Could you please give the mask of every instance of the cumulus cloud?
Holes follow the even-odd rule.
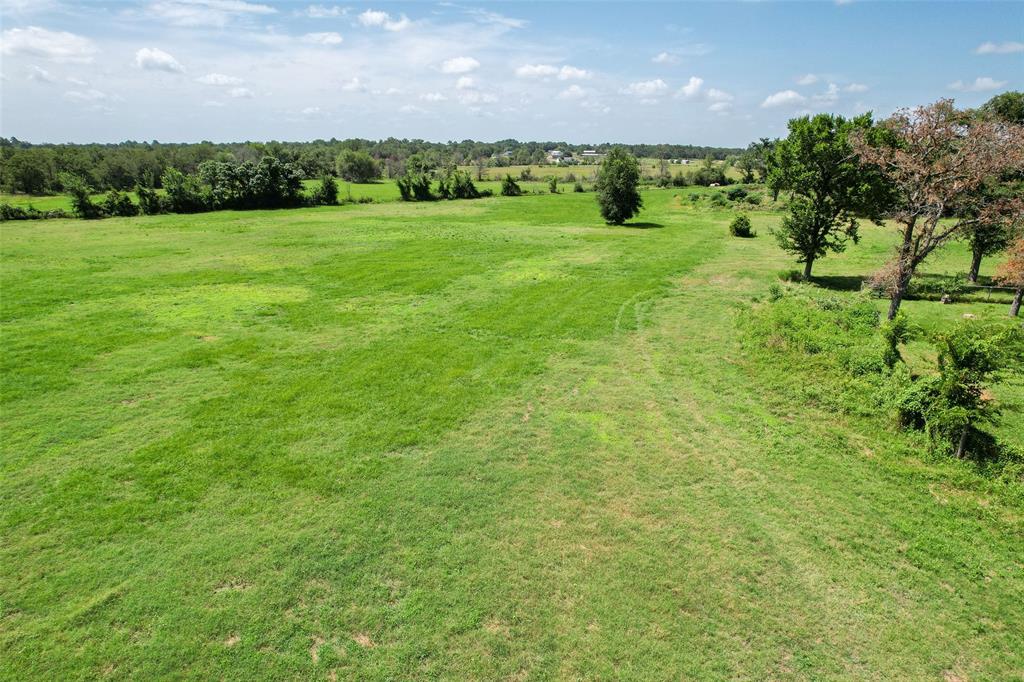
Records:
[[[235,87],[228,90],[228,95],[233,98],[250,98],[254,97],[255,93],[248,88],[244,87]]]
[[[441,72],[448,74],[456,74],[467,73],[475,70],[480,67],[480,62],[471,57],[461,56],[449,59],[443,62],[441,66]]]
[[[729,101],[720,101],[712,103],[708,108],[708,111],[716,113],[724,113],[730,111],[732,107],[732,103]]]
[[[1024,52],[1024,43],[1015,41],[1001,42],[1003,43],[988,42],[984,42],[976,48],[975,53],[980,55],[999,54],[1010,54]]]
[[[310,5],[300,12],[303,15],[312,18],[329,18],[345,16],[348,12],[348,8],[338,6]]]
[[[526,64],[517,68],[515,71],[516,76],[523,78],[550,77],[558,74],[559,70],[556,66],[545,64]]]
[[[697,97],[701,92],[704,81],[701,77],[691,76],[686,85],[682,86],[678,92],[678,96],[690,99]]]
[[[706,97],[709,101],[716,102],[731,102],[735,97],[731,94],[722,90],[714,88],[710,88],[706,93]]]
[[[475,87],[475,83],[473,78],[469,76],[461,76],[457,81],[455,85],[456,89],[461,90],[470,89]]]
[[[578,85],[573,84],[559,93],[557,96],[559,99],[572,100],[582,99],[588,95],[587,91]]]
[[[356,92],[365,91],[366,87],[358,77],[353,77],[341,85],[341,90],[348,92]]]
[[[48,71],[38,66],[34,65],[30,67],[27,77],[29,80],[42,83],[53,83],[57,80]]]
[[[489,93],[484,93],[477,90],[463,90],[457,95],[461,104],[471,104],[492,103],[497,101],[497,97],[493,94]]]
[[[158,71],[164,71],[174,73],[182,73],[185,69],[173,56],[166,52],[157,48],[141,48],[136,52],[134,63],[137,68],[145,70]]]
[[[859,93],[866,92],[869,88],[867,85],[859,83],[852,83],[844,87],[845,92],[855,93]]]
[[[301,110],[302,114],[307,116],[319,114],[321,110],[320,107],[314,106],[310,106],[312,107],[307,107]]]
[[[400,113],[415,114],[424,114],[428,113],[427,110],[415,105],[407,104],[399,108]]]
[[[806,98],[793,90],[784,90],[775,93],[767,97],[761,104],[761,108],[771,108],[776,107],[791,106],[804,103]]]
[[[966,82],[959,80],[949,84],[949,88],[956,91],[969,92],[980,92],[993,90],[1001,88],[1006,85],[1007,81],[998,81],[990,77],[978,77],[972,82]]]
[[[155,17],[173,25],[187,27],[224,27],[233,19],[250,16],[275,14],[277,10],[269,5],[249,2],[242,0],[159,0],[148,5],[148,12]]]
[[[633,82],[622,90],[623,94],[627,94],[647,98],[651,98],[663,94],[668,88],[667,83],[660,78],[651,80]]]
[[[420,99],[424,101],[431,102],[435,102],[446,101],[447,97],[441,93],[437,92],[431,92],[420,95]]]
[[[803,86],[813,85],[819,81],[819,78],[816,74],[808,73],[796,79],[797,84]]]
[[[652,62],[658,64],[674,64],[678,63],[679,59],[677,56],[665,51],[662,51],[652,58]]]
[[[341,35],[335,32],[313,32],[305,34],[302,38],[303,42],[327,46],[337,45],[342,43],[343,39]]]
[[[558,72],[558,80],[571,80],[588,79],[593,75],[588,71],[584,69],[568,65],[563,65]]]
[[[91,62],[98,50],[94,43],[85,37],[64,31],[52,31],[36,26],[30,26],[23,29],[17,28],[6,30],[0,35],[0,54],[11,56],[29,56],[61,63],[86,63]]]
[[[407,28],[411,23],[409,19],[403,14],[397,19],[392,18],[388,12],[369,9],[358,15],[358,23],[364,26],[371,27],[378,27],[390,31],[401,31]]]
[[[820,104],[832,104],[839,100],[839,87],[834,83],[829,83],[826,92],[811,96],[814,101]]]
[[[243,83],[243,79],[219,73],[210,73],[196,79],[196,81],[204,85],[217,86],[239,85]]]

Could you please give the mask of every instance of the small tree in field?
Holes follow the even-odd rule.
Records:
[[[595,187],[602,217],[610,224],[620,225],[639,213],[642,203],[638,188],[640,177],[640,166],[636,158],[623,148],[616,147],[609,152],[601,164]]]
[[[381,171],[379,163],[365,151],[359,151],[345,150],[338,155],[336,162],[336,170],[338,175],[349,182],[362,183],[369,183],[381,176]]]
[[[797,261],[804,264],[803,278],[810,279],[814,262],[829,252],[843,252],[848,240],[858,241],[858,215],[877,220],[885,206],[888,188],[877,173],[860,167],[850,143],[850,134],[857,130],[867,130],[873,125],[869,113],[850,120],[837,115],[820,114],[813,117],[803,117],[790,120],[788,137],[777,142],[768,163],[768,186],[773,192],[786,191],[795,195],[790,211],[775,234],[781,248],[797,257]]]
[[[918,267],[938,247],[959,236],[967,234],[974,225],[994,220],[994,216],[1020,210],[1020,197],[996,198],[976,206],[976,210],[950,221],[941,221],[948,211],[954,211],[977,193],[987,179],[1008,169],[1019,168],[1024,161],[1024,128],[1004,121],[990,120],[970,120],[954,108],[951,100],[942,101],[912,110],[901,110],[881,124],[879,130],[855,132],[852,147],[867,167],[882,174],[895,190],[895,200],[887,215],[898,223],[901,239],[893,264],[894,280],[891,288],[888,319],[894,319]]]
[[[502,182],[501,194],[504,196],[519,196],[522,194],[522,190],[518,184],[510,174],[506,174],[506,175]]]
[[[1013,317],[1018,316],[1024,296],[1024,233],[1009,246],[1007,261],[1000,265],[996,273],[995,280],[1007,286],[1017,288],[1009,313]]]

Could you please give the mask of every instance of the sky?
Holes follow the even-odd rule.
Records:
[[[897,109],[953,97],[959,107],[976,106],[1002,91],[1024,89],[1024,2],[885,2],[854,0],[810,2],[542,2],[277,2],[270,0],[144,0],[140,1],[0,0],[0,135],[35,142],[314,140],[334,137],[568,141],[572,143],[623,142],[744,146],[756,138],[783,136],[790,117],[817,112],[887,116]]]

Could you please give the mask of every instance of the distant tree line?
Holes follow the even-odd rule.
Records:
[[[372,160],[375,172],[371,177],[397,178],[405,174],[405,160],[414,155],[430,158],[437,168],[449,165],[474,165],[482,168],[545,163],[547,150],[555,149],[577,155],[587,148],[605,153],[615,146],[621,146],[637,157],[674,158],[712,158],[719,161],[740,153],[740,149],[687,145],[615,145],[609,144],[579,145],[550,141],[522,142],[510,139],[493,142],[465,141],[440,143],[427,141],[390,138],[384,140],[346,139],[317,140],[310,142],[170,143],[129,141],[115,144],[32,144],[13,138],[0,138],[0,191],[30,194],[50,194],[66,192],[61,178],[67,174],[80,178],[98,191],[116,190],[127,191],[140,184],[159,187],[165,172],[171,167],[187,174],[196,172],[202,162],[256,163],[265,156],[271,156],[296,168],[302,178],[317,178],[330,173],[344,177],[337,165],[343,153],[360,153],[359,161]]]

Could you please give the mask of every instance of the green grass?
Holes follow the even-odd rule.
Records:
[[[591,193],[419,204],[387,203],[332,208],[2,224],[3,455],[0,469],[0,676],[6,679],[822,679],[1012,679],[1024,673],[1024,504],[1018,489],[980,475],[971,464],[934,458],[872,411],[838,412],[797,384],[827,392],[831,379],[743,352],[737,322],[789,262],[766,234],[778,214],[752,213],[759,239],[729,239],[725,228],[733,213],[690,208],[687,189],[646,192],[642,228],[602,226]],[[892,230],[867,226],[862,244],[815,266],[830,285],[844,286],[874,269],[891,248]],[[1003,304],[908,302],[908,313],[923,324],[947,324],[965,314],[1006,315]],[[957,244],[933,260],[929,272],[963,271],[967,252]],[[1010,405],[1024,403],[1024,384],[1010,381],[998,393]],[[1019,416],[1011,414],[999,433],[1024,444]]]

